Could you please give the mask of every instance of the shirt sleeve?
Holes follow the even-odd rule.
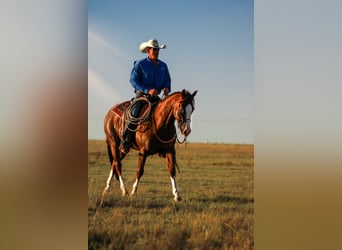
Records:
[[[167,66],[166,64],[166,69],[164,83],[164,88],[168,88],[170,92],[171,90],[171,79],[169,71]]]
[[[144,85],[141,80],[142,79],[141,77],[142,71],[140,67],[139,62],[135,61],[134,64],[133,68],[131,72],[130,78],[130,82],[135,91],[136,90],[140,91],[144,93],[148,93],[148,90]]]

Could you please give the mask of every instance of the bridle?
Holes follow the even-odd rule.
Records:
[[[190,95],[185,98],[179,104],[179,108],[176,115],[175,114],[175,118],[178,124],[178,127],[182,134],[182,127],[186,126],[187,121],[190,121],[191,123],[191,118],[187,118],[186,107],[189,105],[191,105],[191,111],[190,116],[193,111],[194,111],[195,107],[194,106],[193,99],[189,99]],[[178,138],[178,133],[176,132],[172,138],[168,140],[164,140],[160,138],[156,131],[155,135],[158,140],[162,143],[165,144],[173,142],[176,139],[179,144],[183,144],[186,141],[187,137],[185,135],[182,141]]]
[[[179,119],[176,118],[178,125],[179,128],[182,134],[183,134],[183,130],[184,126],[187,126],[187,121],[190,121],[191,124],[191,115],[194,110],[194,106],[193,99],[189,99],[190,96],[187,96],[179,105],[180,108],[179,108],[177,116]],[[183,144],[187,139],[187,136],[184,136],[183,141],[179,140],[178,135],[176,132],[176,137],[177,141],[179,144]],[[191,105],[191,110],[190,114],[187,114],[186,109],[187,105]],[[186,116],[189,115],[188,117]]]

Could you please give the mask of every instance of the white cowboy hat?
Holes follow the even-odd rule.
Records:
[[[157,40],[155,39],[150,39],[149,41],[141,43],[140,47],[139,48],[141,52],[146,53],[147,48],[151,47],[154,48],[165,49],[166,47],[166,45],[160,45],[159,47],[159,44]]]

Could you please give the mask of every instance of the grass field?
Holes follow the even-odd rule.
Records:
[[[164,159],[156,155],[148,158],[145,167],[145,173],[140,182],[137,195],[133,198],[122,197],[118,181],[114,178],[110,192],[106,196],[102,207],[98,206],[110,170],[105,141],[88,140],[88,249],[254,249],[254,145],[206,144],[199,144],[191,143],[176,146],[178,164],[181,172],[177,174],[177,182],[182,200],[175,204],[171,190],[171,183]],[[133,151],[123,160],[123,173],[129,193],[135,179],[137,167],[137,151]]]

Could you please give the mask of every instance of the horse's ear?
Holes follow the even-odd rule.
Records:
[[[197,90],[195,90],[192,95],[193,98],[197,93]]]

